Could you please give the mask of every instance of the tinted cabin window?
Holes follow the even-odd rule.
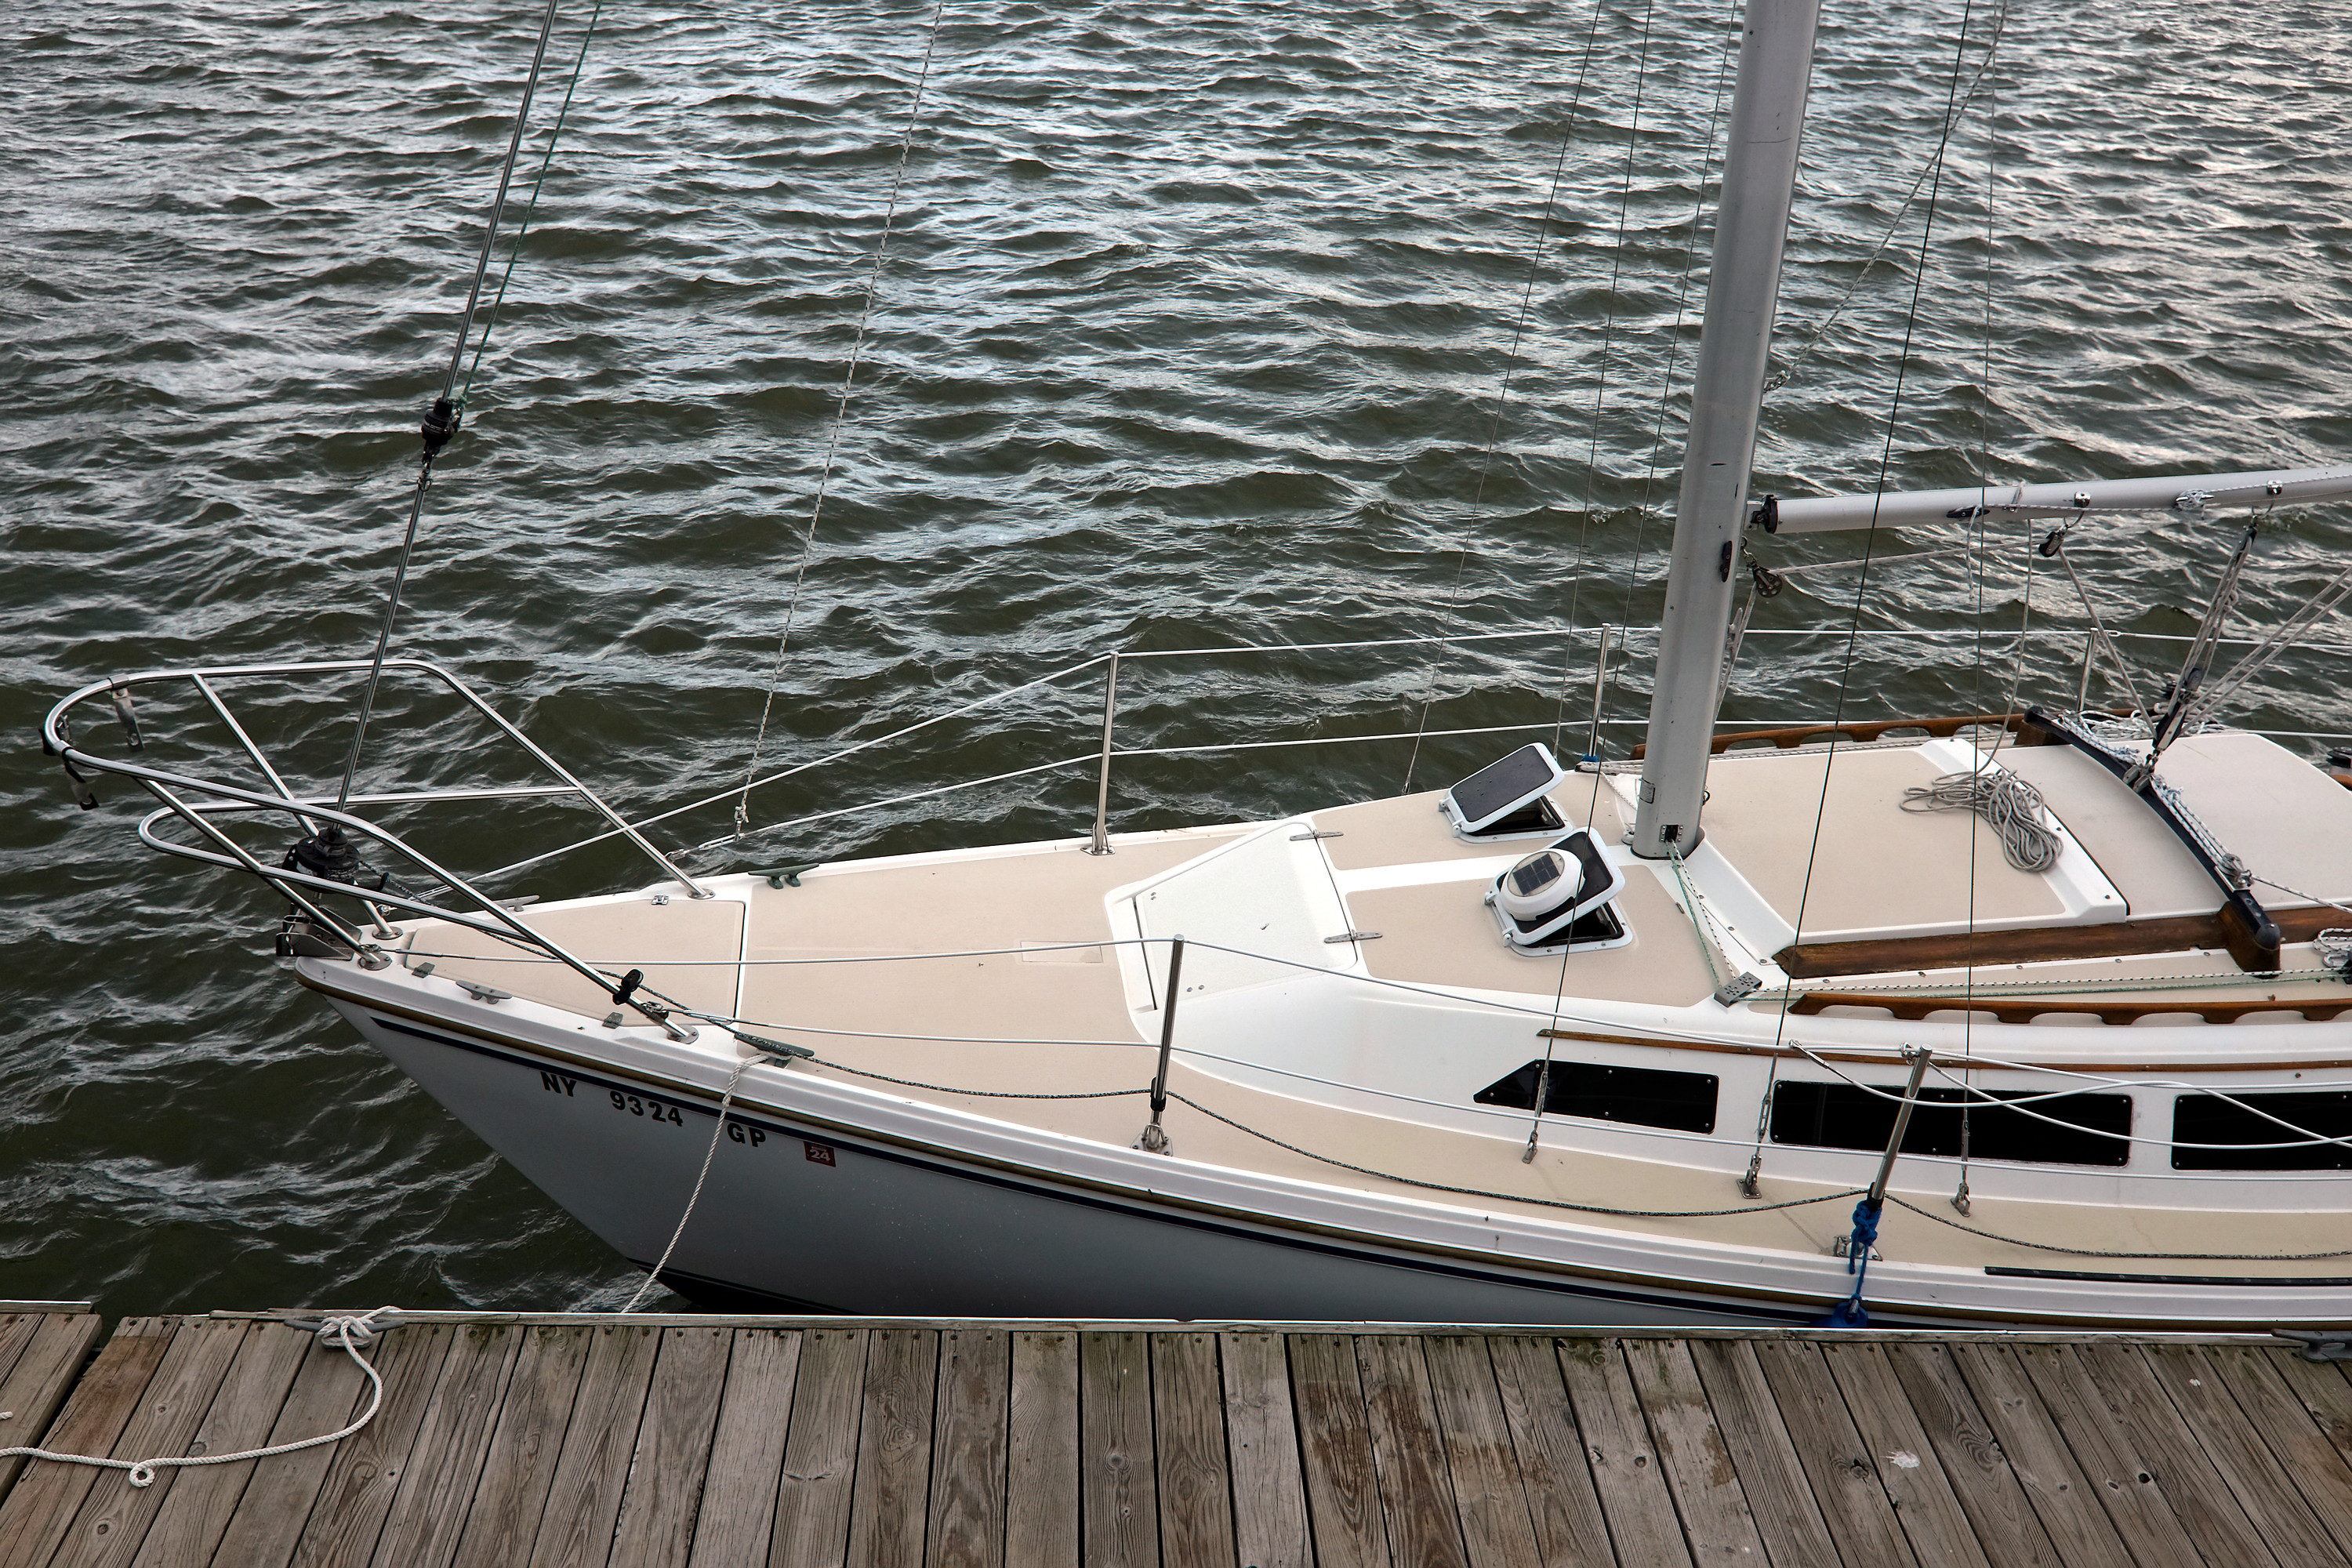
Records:
[[[2087,1093],[2042,1100],[2022,1091],[1992,1091],[2001,1100],[2032,1099],[2032,1110],[2049,1121],[1978,1100],[1961,1109],[1973,1097],[1957,1089],[1923,1089],[1902,1144],[1903,1152],[1958,1158],[1963,1152],[1964,1119],[1967,1155],[1973,1159],[2117,1166],[2127,1163],[2130,1145],[2120,1138],[2131,1129],[2131,1102],[2128,1095]],[[1780,1082],[1776,1087],[1768,1130],[1773,1142],[1882,1152],[1893,1130],[1897,1104],[1847,1083]],[[1886,1085],[1887,1091],[1899,1096],[1901,1085]]]
[[[2255,1145],[2296,1142],[2312,1136],[2352,1138],[2352,1093],[2339,1092],[2236,1093],[2232,1098],[2292,1125],[2292,1129],[2210,1094],[2180,1094],[2175,1101],[2173,1137],[2178,1142]],[[2172,1166],[2186,1170],[2352,1170],[2352,1149],[2341,1144],[2305,1144],[2299,1148],[2175,1148]]]
[[[1544,1110],[1551,1113],[1704,1133],[1714,1131],[1718,1079],[1708,1075],[1557,1060],[1550,1062]],[[1476,1102],[1530,1110],[1545,1064],[1534,1060],[1475,1095]]]

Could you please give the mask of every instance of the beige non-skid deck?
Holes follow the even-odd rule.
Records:
[[[851,1564],[1273,1568],[1284,1564],[1843,1568],[2179,1565],[2289,1568],[2352,1563],[2352,1380],[2273,1341],[1747,1332],[1567,1334],[1360,1325],[1096,1324],[444,1314],[404,1323],[372,1349],[389,1392],[374,1425],[340,1445],[264,1460],[174,1471],[137,1490],[119,1473],[36,1461],[0,1499],[0,1568],[92,1564],[286,1568],[671,1564],[704,1568]],[[334,1428],[364,1401],[363,1379],[343,1353],[271,1317],[125,1319],[44,1427],[50,1445],[128,1458],[238,1449]],[[59,1317],[23,1344],[92,1335],[93,1319]]]

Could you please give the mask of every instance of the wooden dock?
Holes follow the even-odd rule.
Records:
[[[2352,1562],[2352,1378],[2280,1342],[2240,1338],[1617,1331],[1602,1336],[1410,1328],[416,1314],[370,1347],[388,1390],[375,1423],[341,1444],[263,1460],[166,1471],[142,1490],[117,1472],[40,1461],[0,1469],[0,1568],[89,1564],[229,1568],[887,1565],[923,1568],[1340,1565],[1847,1568],[2180,1565],[2297,1568]],[[97,1320],[57,1312],[0,1317],[0,1440],[128,1458],[229,1452],[333,1430],[364,1405],[365,1380],[345,1354],[273,1314],[125,1319],[85,1366]]]

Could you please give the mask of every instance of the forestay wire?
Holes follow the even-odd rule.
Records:
[[[457,338],[437,395],[420,427],[424,446],[405,528],[335,804],[340,812],[348,804],[414,552],[435,460],[462,424],[463,393],[453,400],[510,185],[561,2],[547,0],[539,35],[493,199],[490,204]],[[532,212],[562,130],[601,7],[601,0],[583,37],[572,77],[532,191]],[[501,301],[521,242],[519,235],[497,297]],[[489,326],[486,323],[482,342],[487,344]]]
[[[943,14],[943,0],[934,0],[925,46],[888,194],[884,222],[867,268],[863,304],[827,438],[819,479],[793,572],[779,644],[765,691],[760,721],[735,806],[735,833],[738,837],[750,830],[749,795],[754,784],[777,694],[786,668],[806,574],[847,420],[847,414],[892,235],[914,135],[919,124]]]

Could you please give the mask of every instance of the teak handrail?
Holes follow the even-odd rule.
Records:
[[[2220,910],[2210,914],[2079,925],[2042,926],[1923,936],[1788,945],[1772,957],[1791,978],[1803,979],[2112,957],[2141,956],[2192,949],[2229,952],[2231,934]],[[2351,923],[2352,918],[2326,905],[2270,911],[2284,942],[2309,942],[2323,930]]]
[[[1985,714],[1850,721],[1728,732],[1715,736],[1710,744],[1710,754],[1719,754],[1734,746],[1752,742],[1769,742],[1777,748],[1791,749],[1828,735],[1848,736],[1859,743],[1874,741],[1891,730],[1921,730],[1933,738],[1948,738],[1966,727],[1990,725],[2014,730],[2023,722],[2023,713]],[[1630,752],[1631,760],[1642,760],[1646,754],[1646,742],[1636,744]]]
[[[1881,1007],[1897,1020],[1921,1021],[1937,1012],[1961,1011],[1988,1014],[2002,1024],[2027,1024],[2036,1017],[2054,1015],[2095,1017],[2105,1025],[2129,1025],[2149,1016],[2189,1015],[2210,1024],[2231,1024],[2251,1014],[2295,1012],[2311,1022],[2325,1021],[2352,1010],[2352,995],[2341,1001],[2273,1000],[2231,1002],[2181,998],[2126,1004],[2095,1003],[2056,994],[2021,998],[1978,995],[1905,995],[1880,992],[1808,992],[1790,1005],[1791,1014],[1818,1015],[1833,1005]]]

